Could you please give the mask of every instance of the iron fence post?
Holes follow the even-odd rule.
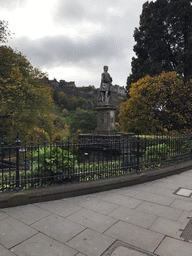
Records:
[[[140,143],[140,137],[138,134],[137,139],[137,153],[136,154],[137,160],[136,173],[140,173],[140,164],[139,157]]]
[[[69,165],[69,155],[70,145],[70,141],[68,137],[67,144],[68,157],[67,161],[68,160],[67,174],[67,175],[69,179],[69,172],[70,174]]]
[[[3,165],[4,159],[4,143],[2,138],[1,146],[1,150],[2,158],[1,159],[2,163],[1,161],[2,169],[2,191],[4,191],[4,165],[3,167],[4,163]]]
[[[19,150],[21,141],[20,140],[17,134],[17,137],[15,141],[16,147],[16,184],[15,191],[18,192],[21,190],[20,185],[19,169]]]

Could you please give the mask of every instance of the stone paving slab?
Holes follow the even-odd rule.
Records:
[[[165,206],[169,206],[175,199],[170,197],[160,195],[152,193],[146,192],[141,192],[141,193],[135,196],[134,198],[135,198],[146,201],[154,203],[158,202],[158,204],[165,205]]]
[[[148,187],[150,187],[156,184],[156,180],[153,180],[145,182],[138,184],[137,183],[134,187],[133,185],[133,188],[143,190]],[[161,177],[162,182],[163,180],[165,179]]]
[[[187,211],[192,211],[192,202],[187,202],[181,199],[177,199],[169,206],[177,209],[179,209]]]
[[[175,237],[177,233],[181,227],[182,224],[178,222],[170,220],[163,218],[162,219],[161,217],[157,219],[154,223],[149,229],[166,235],[169,236]]]
[[[187,183],[189,184],[192,183],[191,179],[187,178],[185,174],[186,174],[186,170],[185,173],[184,171],[182,176],[182,173],[174,175],[173,178],[174,179],[170,179],[171,176],[167,177],[168,182],[174,183],[178,182],[182,182],[184,185],[184,183],[188,184]],[[191,176],[190,172],[189,174],[188,174],[190,178]]]
[[[192,188],[192,183],[191,179],[183,175],[183,176],[179,174],[180,175],[174,175],[172,178],[168,177],[167,178],[168,183],[167,181],[167,183],[168,187],[166,188],[175,189],[175,190],[180,187],[186,188],[190,188],[188,189]],[[164,187],[163,184],[162,187]]]
[[[165,238],[155,252],[155,254],[159,255],[160,256],[191,256],[192,254],[192,244],[191,244],[187,242],[182,241],[168,237],[165,237]]]
[[[4,212],[10,216],[28,225],[29,225],[51,214],[51,213],[45,210],[34,205],[26,205],[22,206],[14,207],[3,209]]]
[[[117,222],[117,220],[108,216],[103,215],[92,211],[87,209],[83,209],[73,214],[66,218],[68,219],[75,222],[80,224],[84,226],[99,232],[102,233],[107,229]]]
[[[155,193],[159,188],[158,186],[157,188],[153,182],[150,186],[146,186],[141,188],[141,192],[147,193],[145,192],[151,193]],[[153,183],[153,187],[152,185]]]
[[[151,252],[153,252],[164,238],[164,235],[139,227],[136,226],[131,224],[120,221],[119,221],[105,232],[104,234],[105,234],[112,237],[122,241]]]
[[[5,246],[0,245],[0,255],[3,256],[14,256],[17,255],[13,253],[4,247]]]
[[[105,201],[119,205],[128,207],[129,208],[133,209],[137,207],[138,205],[142,203],[142,201],[140,200],[125,196],[116,194],[112,195],[114,196],[109,195],[103,198],[102,200]]]
[[[124,196],[133,197],[140,193],[142,190],[143,189],[138,190],[140,189],[136,189],[134,188],[135,186],[131,187],[119,189],[118,188],[116,194],[119,194]]]
[[[164,181],[161,179],[159,180],[158,180],[154,183],[155,184],[151,186],[153,186],[161,188],[171,189],[176,190],[180,187],[181,183],[172,183],[167,181],[169,180]]]
[[[0,221],[0,243],[7,248],[10,248],[23,241],[38,233],[38,231],[24,224],[13,218],[9,217]]]
[[[61,243],[60,243],[53,239],[44,235],[45,234],[38,234],[25,241],[21,244],[13,248],[13,252],[14,252],[19,256],[67,256],[75,256],[77,253],[77,251]]]
[[[104,197],[108,195],[112,195],[112,193],[116,193],[116,188],[115,190],[111,190],[102,192],[94,193],[90,195],[89,196],[93,197],[99,200],[103,199]]]
[[[192,212],[184,211],[183,211],[179,218],[178,217],[177,221],[182,223],[185,222],[188,217],[192,217]]]
[[[145,228],[149,228],[158,218],[159,217],[152,214],[142,212],[134,210],[124,207],[118,207],[118,208],[109,214],[108,216],[115,218],[118,220],[120,220]]]
[[[156,192],[154,192],[154,194],[158,194],[164,196],[170,197],[176,199],[180,199],[181,197],[178,195],[174,194],[175,192],[175,190],[173,189],[162,188],[158,188]],[[182,200],[187,201],[191,201],[191,198],[183,197],[182,198]]]
[[[87,229],[72,239],[67,243],[66,244],[75,249],[83,253],[88,256],[99,256],[110,246],[115,242],[115,239],[106,235],[101,234],[95,231],[88,229]]]
[[[172,208],[165,206],[153,203],[147,202],[143,202],[143,203],[139,205],[136,209],[136,210],[144,212],[153,214],[157,216],[163,217],[172,220],[177,220],[181,215],[183,211],[184,210]]]
[[[54,214],[51,215],[39,221],[32,225],[30,226],[37,230],[55,239],[60,242],[64,243],[71,239],[71,238],[75,236],[81,232],[85,229],[85,227],[69,220]]]
[[[76,204],[80,206],[96,212],[103,214],[108,214],[115,209],[119,207],[117,206],[119,205],[111,203],[101,200],[98,199],[90,196],[84,196],[82,199],[80,195],[80,197],[72,198],[67,199],[68,202]]]
[[[70,197],[62,200],[65,201],[69,203],[77,204],[79,204],[77,205],[82,204],[88,200],[94,197],[94,195],[92,194],[90,195],[82,195],[74,197]],[[103,192],[95,193],[96,196],[98,194],[99,195],[104,193],[104,196],[109,193],[112,194],[108,191]],[[99,201],[101,198],[98,198]]]
[[[44,209],[52,213],[58,214],[59,215],[63,217],[69,216],[69,215],[74,213],[80,210],[82,208],[73,204],[68,203],[66,200],[54,200],[56,201],[51,201],[40,203],[35,204],[35,205]]]
[[[150,188],[153,189],[152,186],[153,182],[146,182],[148,183],[144,183],[137,185],[116,189],[116,192],[114,193],[130,197],[133,197],[143,191],[145,191],[145,190]]]
[[[2,211],[0,211],[0,220],[2,220],[8,217],[10,216],[6,214]]]

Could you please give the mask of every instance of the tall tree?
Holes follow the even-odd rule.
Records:
[[[71,114],[70,119],[70,131],[71,135],[73,135],[78,131],[76,130],[80,129],[82,133],[91,133],[96,129],[97,123],[96,112],[94,111],[77,108],[77,110]]]
[[[146,2],[143,6],[142,13],[140,17],[140,24],[139,28],[136,28],[134,32],[134,38],[136,42],[134,49],[136,57],[132,57],[132,71],[127,80],[127,89],[130,90],[131,84],[135,82],[139,79],[148,75],[153,76],[159,74],[163,71],[167,72],[171,71],[175,71],[182,76],[184,81],[188,81],[192,76],[192,68],[191,70],[192,62],[192,9],[191,0],[157,0],[154,2]]]
[[[38,70],[33,68],[26,58],[22,54],[15,51],[11,48],[6,46],[1,46],[0,49],[0,117],[0,128],[1,132],[6,133],[11,136],[15,136],[16,131],[24,135],[32,134],[35,131],[42,132],[46,132],[50,135],[52,134],[53,124],[51,111],[53,104],[50,88],[43,83],[43,74]]]
[[[10,34],[10,32],[8,28],[8,22],[4,21],[5,20],[0,20],[0,42],[5,43],[7,42],[7,39]]]
[[[168,7],[169,7],[169,16],[168,31],[170,35],[170,43],[173,55],[174,55],[175,61],[175,70],[183,77],[184,81],[188,81],[192,76],[192,68],[191,70],[192,64],[192,1],[190,0],[171,0]]]
[[[130,92],[130,98],[125,102],[121,104],[120,109],[119,119],[123,132],[136,132],[148,134],[151,133],[176,131],[183,132],[191,131],[192,123],[192,85],[190,82],[184,83],[182,77],[176,74],[176,72],[169,72],[167,73],[163,72],[162,74],[152,77],[148,75],[145,77],[140,79],[135,83],[133,83]]]

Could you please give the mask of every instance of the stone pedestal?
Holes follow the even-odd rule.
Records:
[[[97,128],[95,132],[96,134],[107,135],[112,135],[116,134],[115,121],[115,114],[116,108],[113,104],[109,104],[107,105],[99,105],[94,109],[98,112],[97,123]]]

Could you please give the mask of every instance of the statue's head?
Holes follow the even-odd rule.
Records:
[[[103,68],[106,73],[108,70],[108,66],[104,66]]]

